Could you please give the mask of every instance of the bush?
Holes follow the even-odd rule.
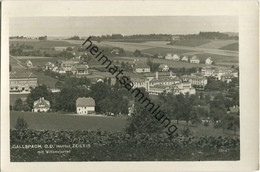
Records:
[[[19,130],[23,130],[28,128],[28,124],[27,123],[24,119],[19,117],[17,120],[15,127],[15,128]]]
[[[222,126],[223,125],[219,122],[214,124],[214,128],[221,128]]]
[[[208,127],[209,126],[209,122],[204,122],[204,124],[203,122],[204,126]]]
[[[192,134],[192,132],[189,127],[186,127],[181,130],[181,134],[186,137],[189,136],[193,135]]]

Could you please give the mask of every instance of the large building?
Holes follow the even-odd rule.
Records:
[[[204,89],[204,88],[207,84],[207,78],[203,76],[195,75],[184,75],[181,77],[183,82],[190,82],[192,86],[196,87],[198,89]]]
[[[182,82],[180,83],[179,83],[171,85],[155,85],[150,87],[149,89],[149,93],[152,94],[157,95],[164,92],[167,93],[171,93],[175,95],[182,94],[190,94],[188,95],[196,94],[196,92],[195,88],[193,88],[190,82]]]
[[[30,92],[32,88],[34,88],[38,85],[37,78],[33,73],[19,73],[14,72],[10,73],[10,92]]]
[[[40,97],[39,100],[34,101],[33,108],[33,112],[46,112],[50,110],[50,103],[49,101],[44,99],[44,97]]]
[[[76,101],[76,110],[77,114],[90,114],[95,112],[95,100],[93,98],[89,97],[85,98],[87,97],[79,97]]]
[[[150,72],[150,66],[143,64],[136,64],[133,69],[134,69],[134,72],[139,73],[146,73]]]
[[[224,76],[228,76],[229,79],[230,77],[230,79],[238,77],[238,70],[233,68],[219,67],[212,67],[206,66],[208,67],[203,67],[201,71],[201,73],[203,76],[210,77],[214,77],[219,80],[222,80],[223,76],[222,78],[223,74]]]

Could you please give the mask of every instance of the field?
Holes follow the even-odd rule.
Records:
[[[17,56],[16,59],[17,59],[25,65],[26,61],[29,60],[31,61],[34,67],[38,66],[42,66],[48,62],[50,62],[54,63],[58,60],[56,58],[52,57],[46,57],[30,56]]]
[[[199,46],[199,47],[213,49],[221,49],[221,47],[227,46],[232,44],[237,43],[237,40],[212,40],[207,43],[200,45]]]
[[[43,129],[54,130],[93,130],[108,131],[115,132],[120,131],[124,131],[126,126],[128,117],[126,116],[113,117],[103,116],[81,116],[73,114],[51,113],[40,113],[26,112],[22,112],[10,111],[10,125],[13,129],[19,116],[25,119],[29,125],[29,129],[45,130]],[[234,136],[232,131],[227,131],[223,132],[222,129],[216,129],[211,125],[207,127],[203,125],[193,126],[189,125],[193,135],[196,136]],[[175,120],[174,123],[178,128],[177,132],[181,132],[184,127],[187,127],[185,121],[179,121],[179,125]]]
[[[30,72],[36,75],[38,79],[38,83],[40,84],[44,84],[49,87],[52,88],[54,88],[56,83],[58,80],[49,76],[45,75],[44,74],[43,72],[39,72],[33,69],[34,68],[29,68],[25,67],[25,64],[27,60],[25,56],[20,57],[16,57],[10,56],[10,63],[12,66],[12,71],[15,71],[21,73],[30,73]],[[55,62],[56,60],[55,58],[43,57],[31,57],[31,59],[30,59],[34,66],[41,66],[45,64],[50,61],[51,62]]]
[[[25,43],[26,45],[30,45],[34,47],[35,49],[48,48],[52,48],[58,46],[73,46],[77,45],[66,41],[54,40],[41,41],[37,40],[19,40],[11,39],[10,42],[10,44],[14,43],[14,44],[18,43],[22,44]]]
[[[79,116],[75,114],[71,114],[51,113],[43,113],[23,112],[10,112],[10,127],[13,129],[15,125],[18,117],[21,117],[25,119],[29,125],[29,128],[32,129],[42,130],[46,129],[53,130],[84,130],[88,129],[91,130],[114,131],[122,131],[124,128],[126,124],[126,117],[119,117],[95,116]]]
[[[220,49],[225,50],[238,51],[239,49],[239,44],[237,43],[232,43],[234,44],[230,44],[220,48]]]
[[[202,45],[206,44],[210,42],[210,40],[204,39],[196,40],[198,39],[190,39],[188,40],[179,40],[175,41],[173,45],[180,46],[196,47]]]
[[[225,56],[212,54],[204,53],[202,54],[195,54],[199,57],[200,57],[201,62],[205,63],[206,58],[211,57],[213,60],[214,62],[215,60],[216,64],[228,62],[234,64],[234,65],[238,65],[238,60],[240,59],[233,57]]]
[[[151,48],[143,50],[142,52],[153,55],[153,54],[157,54],[159,53],[164,56],[168,53],[179,54],[181,54],[186,53],[191,51],[187,50],[172,48],[165,48],[160,47],[156,48]]]

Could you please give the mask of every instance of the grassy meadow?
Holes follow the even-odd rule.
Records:
[[[18,117],[24,118],[27,122],[29,126],[29,129],[44,130],[46,129],[51,130],[93,130],[108,131],[115,132],[124,131],[128,121],[127,122],[128,116],[118,116],[116,117],[96,115],[90,116],[82,116],[71,113],[72,114],[56,113],[53,112],[49,113],[44,113],[24,112],[10,111],[10,127],[14,129]],[[206,126],[199,124],[196,126],[189,124],[188,126],[194,136],[233,136],[233,131],[224,131],[224,133],[222,129],[217,129],[213,128],[213,124]],[[187,127],[186,121],[179,121],[178,125],[176,121],[173,121],[178,128],[177,132],[182,132],[183,129]]]

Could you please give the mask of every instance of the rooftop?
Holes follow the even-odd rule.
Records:
[[[76,107],[87,107],[85,106],[90,107],[96,106],[95,105],[95,100],[93,98],[89,97],[85,98],[87,97],[79,97],[76,101]]]

